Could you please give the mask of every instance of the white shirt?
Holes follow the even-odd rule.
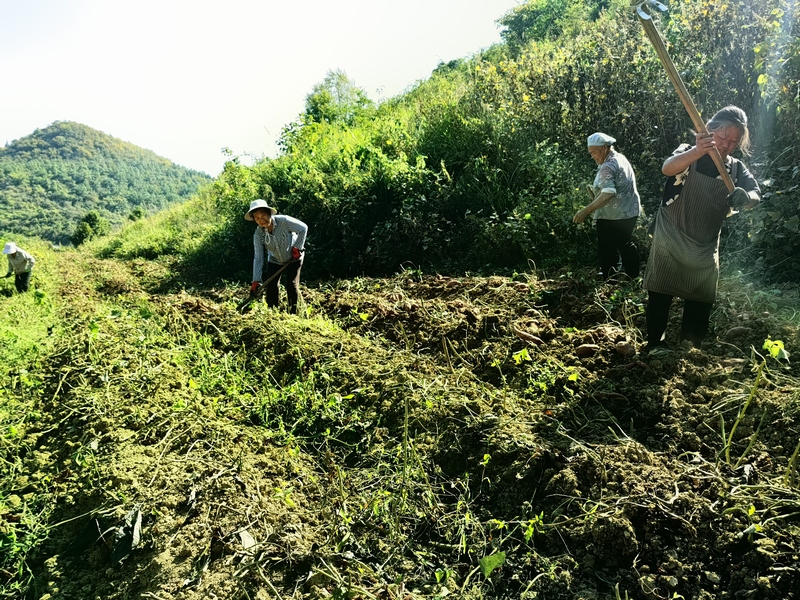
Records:
[[[594,218],[613,220],[627,219],[641,214],[641,203],[639,194],[637,189],[635,175],[632,167],[624,155],[612,150],[604,162],[599,166],[594,183],[595,194],[604,192],[616,194],[607,204],[594,212]]]

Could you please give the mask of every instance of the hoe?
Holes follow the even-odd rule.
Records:
[[[266,286],[281,275],[282,272],[291,264],[297,262],[298,259],[292,259],[282,265],[269,279],[258,286],[255,291],[250,292],[249,296],[238,304],[237,309],[242,314],[246,313],[252,303],[262,297],[266,290]]]
[[[675,88],[685,108],[688,113],[697,132],[702,133],[708,133],[704,123],[677,70],[668,53],[660,33],[656,27],[651,16],[644,8],[651,7],[662,12],[666,11],[667,7],[656,0],[646,0],[636,5],[636,12],[648,38],[654,47],[659,58],[667,72],[668,77]],[[714,148],[710,155],[716,166],[729,192],[734,191],[734,185],[727,171],[724,166],[718,150]]]

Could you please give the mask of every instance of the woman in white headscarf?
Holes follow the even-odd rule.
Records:
[[[13,242],[8,242],[4,245],[3,254],[7,256],[8,262],[8,271],[5,277],[9,277],[15,274],[15,286],[18,293],[28,292],[31,273],[36,261],[32,255],[20,248]]]
[[[594,199],[591,203],[577,212],[573,219],[574,223],[581,223],[593,213],[597,230],[598,252],[600,267],[600,276],[605,280],[615,273],[615,268],[621,260],[623,270],[630,278],[638,277],[640,268],[638,251],[631,238],[641,211],[641,204],[633,169],[626,157],[614,149],[613,144],[616,139],[604,133],[598,132],[589,136],[587,141],[589,152],[598,165],[598,169],[591,191]]]

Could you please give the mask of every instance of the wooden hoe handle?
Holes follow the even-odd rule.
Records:
[[[662,38],[653,21],[652,17],[643,10],[640,4],[637,10],[637,14],[647,36],[653,46],[681,100],[693,123],[696,130],[701,133],[708,133],[707,129],[674,64],[668,53]],[[717,149],[713,148],[709,154],[714,162],[728,191],[732,192],[735,187]]]

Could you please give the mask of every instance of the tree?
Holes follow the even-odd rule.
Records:
[[[77,225],[73,234],[70,238],[71,243],[77,247],[85,242],[100,236],[107,235],[110,231],[110,225],[108,221],[100,216],[96,211],[89,211],[82,218]]]
[[[525,3],[515,7],[498,20],[498,24],[506,28],[501,31],[501,38],[513,48],[517,49],[521,48],[533,40],[555,39],[561,32],[560,21],[572,0],[530,0]]]
[[[314,86],[311,93],[306,97],[305,116],[309,121],[334,123],[339,122],[351,125],[357,117],[364,114],[374,106],[364,90],[356,86],[342,70],[329,71],[324,80]]]
[[[603,9],[609,8],[613,0],[530,0],[516,7],[497,20],[498,24],[506,29],[501,30],[501,36],[513,52],[518,52],[533,40],[554,40],[570,29],[570,24],[575,21],[596,20]]]
[[[76,226],[74,233],[69,237],[72,244],[77,247],[92,238],[92,231],[90,226],[85,221],[80,221]]]
[[[128,219],[132,221],[138,221],[146,216],[145,210],[141,207],[137,207],[132,210],[132,212],[128,215]]]

